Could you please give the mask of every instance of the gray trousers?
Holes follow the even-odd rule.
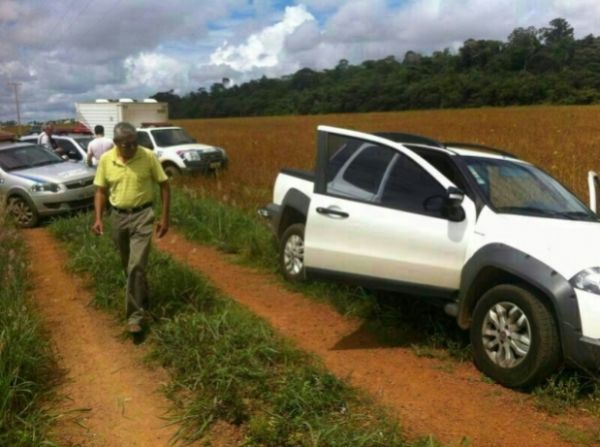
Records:
[[[146,277],[146,269],[150,248],[153,229],[154,215],[153,209],[151,207],[135,213],[120,213],[113,210],[112,215],[112,236],[120,254],[123,267],[127,276],[126,297],[125,301],[126,315],[129,322],[141,324],[145,313],[149,306],[148,293],[148,287]]]

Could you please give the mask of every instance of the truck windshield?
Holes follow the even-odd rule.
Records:
[[[184,130],[180,128],[175,128],[173,129],[167,129],[153,130],[152,134],[157,145],[161,147],[168,147],[177,145],[195,143],[196,141],[190,136]]]
[[[35,167],[64,162],[62,158],[46,149],[40,146],[34,145],[30,146],[20,147],[10,149],[0,150],[0,166],[5,172],[22,169],[26,169]]]
[[[555,179],[532,165],[500,159],[466,156],[464,159],[479,188],[488,201],[497,212],[534,216],[577,220],[598,221],[597,217],[578,199]]]
[[[78,137],[74,139],[83,149],[87,151],[88,144],[93,140],[92,138],[84,137]]]

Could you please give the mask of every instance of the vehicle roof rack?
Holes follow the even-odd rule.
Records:
[[[385,138],[398,143],[415,144],[422,144],[436,147],[445,149],[447,147],[444,144],[436,140],[426,137],[418,135],[406,133],[388,132],[376,132],[372,134],[380,137]]]
[[[489,152],[508,157],[517,159],[517,156],[507,151],[489,146],[478,144],[458,142],[444,142],[445,146],[451,147],[453,146],[458,148],[471,149],[476,149]]]

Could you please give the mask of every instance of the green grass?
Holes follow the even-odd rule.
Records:
[[[0,445],[15,447],[49,446],[53,444],[46,438],[46,434],[52,423],[52,418],[43,407],[51,400],[56,371],[47,340],[40,327],[40,322],[28,304],[28,291],[29,281],[27,276],[25,247],[21,236],[8,221],[3,211],[0,209]]]
[[[257,224],[257,219],[251,215],[234,207],[226,205],[208,196],[202,196],[193,190],[187,189],[183,193],[178,189],[174,188],[172,192],[172,223],[182,230],[185,235],[191,239],[215,246],[226,252],[239,254],[241,259],[254,265],[273,270],[277,268],[276,258],[272,255],[276,248],[274,241],[266,226]]]
[[[580,371],[569,369],[562,369],[548,379],[546,383],[535,388],[533,393],[537,407],[550,414],[559,414],[574,408],[581,408],[595,417],[600,417],[600,382],[597,376],[590,375]]]
[[[153,251],[150,259],[148,275],[155,319],[150,338],[152,349],[151,359],[166,366],[173,379],[165,389],[174,402],[173,421],[180,423],[179,440],[207,439],[212,425],[219,420],[237,426],[243,435],[245,446],[407,446],[398,426],[365,396],[350,388],[325,370],[317,359],[297,350],[279,336],[264,322],[230,300],[219,295],[205,279],[174,262],[165,255]],[[92,216],[83,215],[57,221],[51,225],[51,230],[66,246],[70,255],[70,267],[88,277],[98,305],[123,315],[122,302],[124,280],[114,247],[108,237],[96,237],[89,232]],[[433,440],[425,439],[415,445],[436,445]]]

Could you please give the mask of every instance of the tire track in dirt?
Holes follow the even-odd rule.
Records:
[[[470,440],[472,446],[491,447],[544,447],[573,445],[560,438],[557,428],[562,425],[587,430],[592,429],[598,421],[582,413],[551,416],[536,409],[528,395],[509,390],[498,385],[482,382],[480,373],[470,364],[456,364],[451,372],[444,371],[443,364],[438,360],[416,357],[409,348],[384,346],[362,327],[360,321],[343,317],[328,305],[315,302],[297,293],[290,292],[277,283],[274,276],[231,263],[227,256],[212,248],[190,242],[174,231],[157,242],[158,247],[180,261],[201,272],[226,294],[266,320],[283,335],[294,341],[298,347],[318,355],[330,371],[368,393],[399,417],[400,422],[409,436],[416,437],[431,434],[444,442],[457,445],[465,439]]]
[[[24,238],[28,245],[29,258],[33,287],[33,298],[44,325],[48,332],[60,367],[66,371],[66,380],[60,386],[58,392],[66,397],[55,411],[61,414],[54,433],[60,446],[112,447],[167,446],[176,429],[162,418],[169,407],[169,402],[158,390],[159,386],[168,381],[166,371],[159,369],[152,371],[142,364],[144,349],[133,345],[131,341],[120,340],[123,328],[115,323],[114,318],[90,305],[91,297],[82,280],[72,276],[65,271],[67,256],[59,248],[46,229],[35,229],[24,232]]]

